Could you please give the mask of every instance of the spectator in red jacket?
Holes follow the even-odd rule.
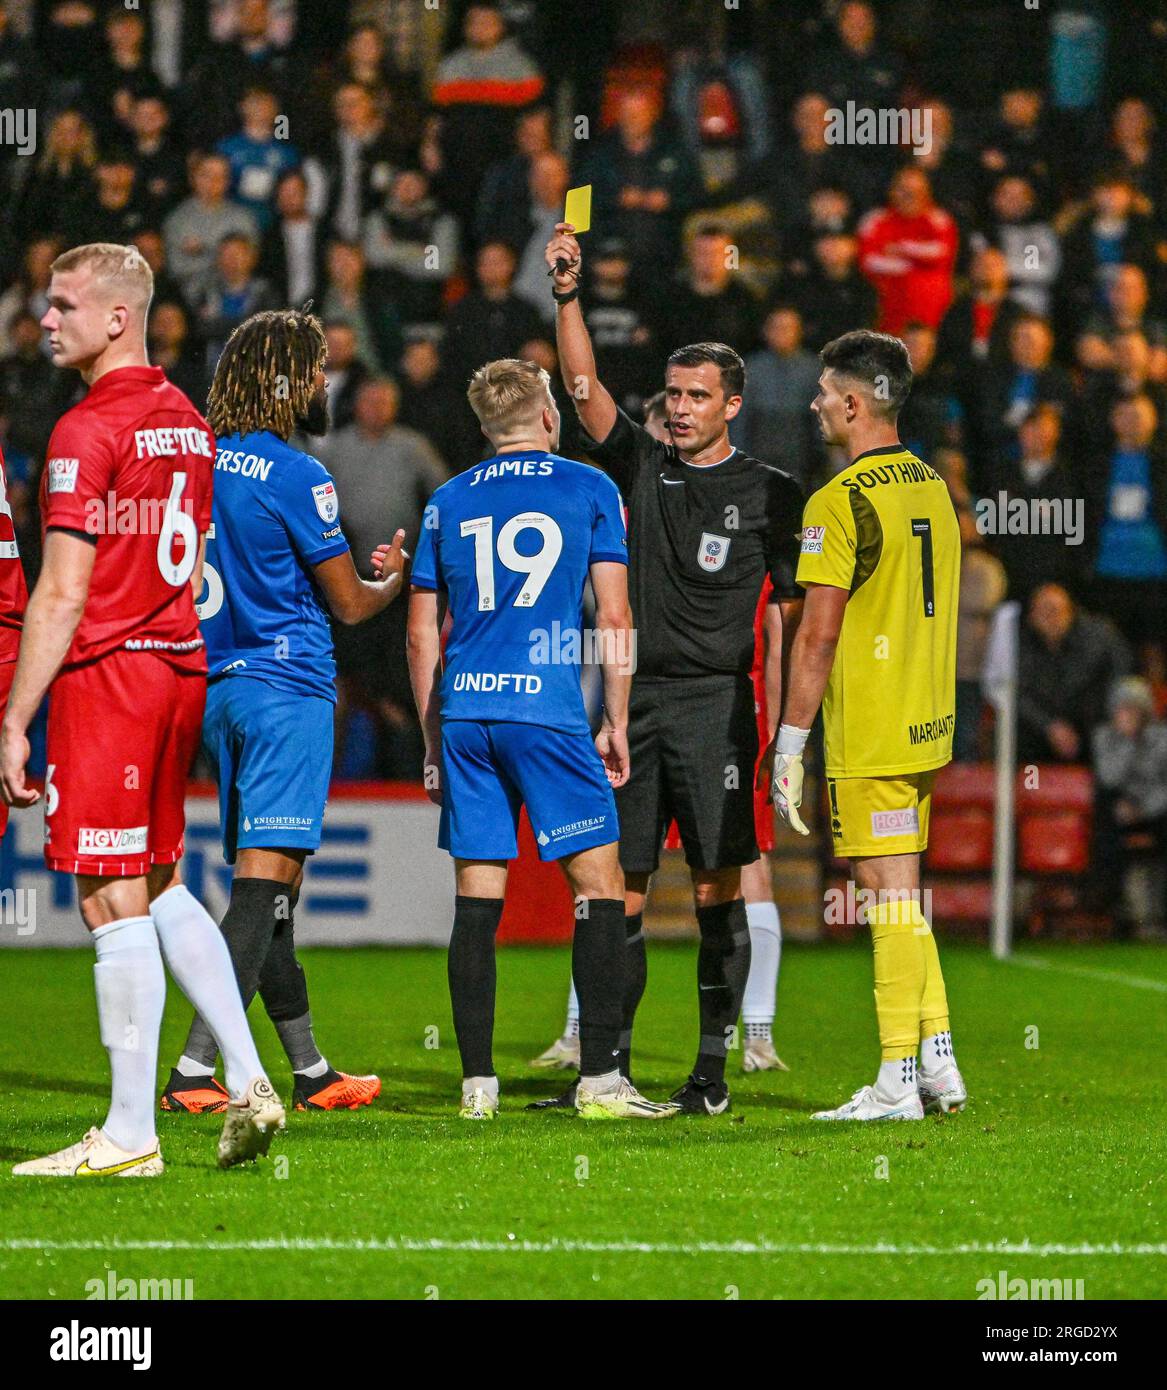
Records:
[[[879,330],[899,335],[907,323],[915,321],[937,329],[953,297],[953,271],[959,238],[953,218],[933,202],[930,181],[924,171],[911,165],[898,171],[890,184],[888,206],[871,211],[859,226],[859,266],[873,284],[879,297]]]

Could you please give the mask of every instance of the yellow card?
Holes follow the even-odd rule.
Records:
[[[564,221],[572,225],[577,235],[590,230],[592,185],[585,185],[567,190],[565,206]]]

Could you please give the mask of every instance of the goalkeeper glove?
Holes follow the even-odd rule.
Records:
[[[771,784],[771,799],[779,815],[800,835],[807,836],[811,833],[799,815],[803,789],[804,772],[802,753],[810,731],[783,724],[778,733]]]

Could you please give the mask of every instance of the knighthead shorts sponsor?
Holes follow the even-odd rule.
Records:
[[[521,807],[525,804],[542,861],[548,861],[618,840],[618,825],[614,798],[601,760],[588,733],[568,733],[528,723],[461,721],[443,721],[441,770],[442,810],[438,844],[457,858],[510,860],[518,856],[517,829]]]
[[[319,847],[333,761],[334,704],[324,697],[310,694],[294,695],[251,676],[231,675],[214,680],[209,684],[202,742],[218,785],[224,858],[234,864],[239,848],[297,849],[312,852]]]
[[[897,777],[859,778],[828,778],[827,785],[834,854],[841,857],[869,857],[923,852],[927,848],[932,790],[936,775],[936,769]]]

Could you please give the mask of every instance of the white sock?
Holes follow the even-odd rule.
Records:
[[[150,916],[120,919],[96,929],[92,934],[97,957],[94,973],[101,1038],[109,1054],[112,1081],[110,1110],[101,1128],[112,1142],[130,1153],[141,1152],[156,1143],[154,1111],[160,1029],[165,999],[166,981],[156,933]]]
[[[917,1089],[917,1065],[915,1056],[907,1058],[881,1062],[875,1088],[881,1099],[889,1101],[898,1101],[914,1093]]]
[[[207,1065],[200,1060],[192,1058],[184,1053],[179,1059],[175,1068],[181,1076],[186,1078],[205,1077],[208,1073]]]
[[[296,1071],[296,1075],[306,1077],[310,1079],[317,1079],[326,1074],[329,1069],[329,1064],[326,1059],[322,1057],[318,1062],[304,1069]]]
[[[563,1037],[577,1037],[579,1033],[579,1002],[573,977],[569,989],[566,1018]]]
[[[166,963],[179,986],[213,1034],[223,1058],[226,1088],[234,1099],[242,1096],[251,1080],[265,1073],[250,1032],[226,941],[212,917],[183,884],[178,884],[165,891],[151,903],[151,915]]]
[[[751,945],[751,961],[742,1006],[742,1018],[748,1029],[751,1024],[772,1024],[776,1009],[776,991],[780,965],[782,936],[779,912],[776,904],[772,902],[750,902],[745,905]]]
[[[499,1084],[497,1076],[477,1076],[473,1077],[464,1077],[462,1083],[462,1093],[464,1102],[469,1100],[476,1089],[481,1089],[497,1103],[499,1094]]]
[[[951,1032],[947,1030],[922,1039],[920,1053],[920,1069],[923,1074],[931,1076],[946,1070],[955,1064]]]
[[[601,1075],[589,1077],[580,1076],[579,1085],[594,1094],[606,1093],[616,1090],[622,1077],[618,1067],[609,1072]]]

